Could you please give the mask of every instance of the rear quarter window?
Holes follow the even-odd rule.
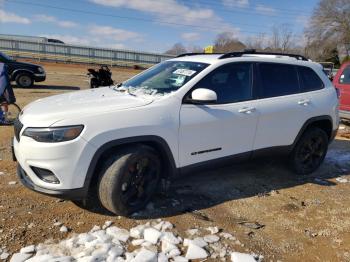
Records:
[[[350,66],[347,66],[340,75],[338,83],[341,84],[350,84]]]
[[[323,82],[314,70],[308,67],[297,66],[300,79],[301,89],[302,92],[305,92],[319,90],[324,88],[324,84]]]

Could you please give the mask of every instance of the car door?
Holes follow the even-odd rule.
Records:
[[[253,90],[253,63],[232,63],[221,66],[210,73],[197,83],[185,97],[180,112],[179,149],[179,162],[182,167],[197,163],[243,153],[251,151],[255,135],[258,118],[258,113],[255,109],[255,104]],[[216,92],[218,98],[216,104],[192,104],[186,102],[186,98],[191,96],[191,92],[198,88],[205,88],[210,89]]]
[[[298,73],[298,67],[293,65],[274,63],[258,63],[257,70],[259,76],[258,80],[259,86],[259,101],[256,107],[260,112],[260,116],[254,146],[254,150],[270,148],[274,147],[291,145],[305,122],[312,117],[317,106],[313,100],[315,94],[308,92],[302,93]],[[321,87],[323,83],[320,79]]]
[[[341,72],[337,74],[337,76],[334,82],[334,84],[338,89],[340,93],[340,97],[339,104],[340,104],[339,108],[340,110],[350,112],[350,65],[348,65],[343,68]]]

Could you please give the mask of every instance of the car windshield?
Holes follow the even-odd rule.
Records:
[[[5,61],[12,60],[10,57],[5,54],[1,52],[0,53],[0,60]]]
[[[164,95],[176,91],[197,75],[199,73],[206,68],[209,64],[194,62],[172,61],[166,61],[155,66],[150,69],[123,83],[122,87],[126,88],[133,93],[140,91],[145,94],[159,94]]]

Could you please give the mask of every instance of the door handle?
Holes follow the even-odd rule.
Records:
[[[238,110],[239,113],[244,113],[249,114],[255,111],[256,109],[253,107],[244,107]]]
[[[308,106],[310,104],[310,100],[308,99],[303,99],[299,101],[298,102],[299,105]]]

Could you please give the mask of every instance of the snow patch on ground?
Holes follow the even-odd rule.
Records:
[[[346,183],[350,182],[347,178],[339,177],[335,179],[337,180],[336,181],[340,183]]]
[[[212,227],[205,229],[191,229],[187,231],[189,238],[184,239],[175,232],[171,230],[175,227],[169,222],[163,221],[159,220],[136,226],[128,230],[112,225],[112,221],[107,221],[102,227],[98,226],[94,226],[89,232],[78,234],[73,234],[68,238],[57,243],[50,241],[37,245],[33,245],[22,248],[19,253],[14,254],[10,261],[13,262],[63,261],[93,262],[91,261],[122,262],[126,261],[135,262],[164,262],[168,261],[183,262],[196,259],[205,259],[209,258],[213,259],[230,260],[236,262],[254,262],[262,260],[262,256],[253,255],[234,252],[230,246],[235,244],[236,237],[226,232],[222,232],[216,227]],[[0,259],[7,259],[9,255],[7,252],[0,250]],[[212,234],[207,235],[208,231]],[[222,243],[225,239],[226,243]]]
[[[254,256],[242,253],[237,252],[233,252],[232,254],[231,252],[231,261],[234,262],[256,262],[256,261],[254,257]]]

